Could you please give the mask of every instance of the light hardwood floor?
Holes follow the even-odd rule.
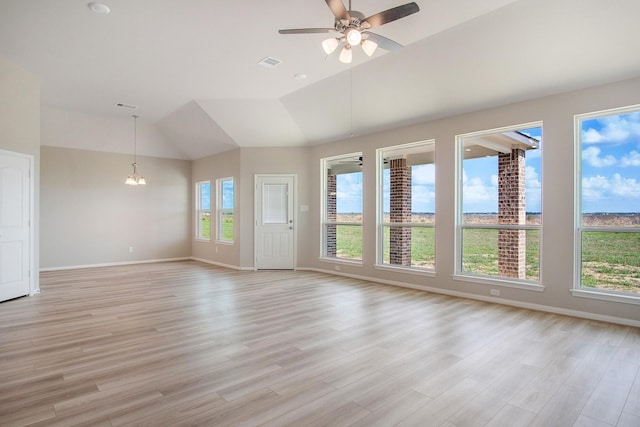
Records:
[[[640,329],[466,300],[317,273],[285,271],[237,272],[190,261],[42,273],[40,295],[0,303],[0,426],[266,425],[275,426],[355,425],[360,426],[640,426]]]

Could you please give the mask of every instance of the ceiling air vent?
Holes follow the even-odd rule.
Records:
[[[282,61],[278,59],[268,56],[258,62],[258,64],[264,66],[268,68],[273,68],[280,64]]]

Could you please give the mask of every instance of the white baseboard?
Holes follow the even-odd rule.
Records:
[[[193,258],[187,257],[180,257],[178,258],[173,258],[157,259],[137,261],[131,261],[110,263],[90,264],[70,266],[54,267],[42,268],[38,271],[42,272],[55,271],[71,270],[91,268],[118,266],[141,264],[180,261],[190,260]]]
[[[523,302],[461,292],[444,289],[425,286],[420,286],[402,282],[375,278],[359,275],[344,273],[337,271],[328,270],[316,268],[300,268],[297,270],[302,270],[312,271],[358,279],[371,282],[407,288],[458,297],[505,305],[568,316],[611,323],[619,324],[627,326],[640,327],[640,321],[629,319],[592,313],[537,304]]]
[[[240,271],[254,271],[256,270],[252,267],[242,267],[231,265],[226,264],[214,261],[199,258],[193,257],[188,258],[192,260],[208,264]]]

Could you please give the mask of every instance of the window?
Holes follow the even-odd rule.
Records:
[[[209,181],[196,182],[196,239],[206,240],[210,240],[211,232],[211,205],[210,201],[211,197],[211,189]]]
[[[216,240],[218,241],[230,243],[234,241],[234,182],[233,178],[217,179],[217,217]]]
[[[456,227],[456,274],[459,279],[469,275],[475,281],[482,277],[508,285],[526,287],[530,289],[543,290],[539,284],[540,270],[540,238],[542,222],[541,195],[541,158],[542,132],[541,123],[533,124],[463,135],[457,138],[458,193]]]
[[[421,142],[390,147],[377,150],[379,187],[378,200],[378,242],[377,265],[396,268],[409,268],[435,270],[435,185],[434,142],[429,140]]]
[[[322,257],[355,261],[361,261],[363,248],[362,233],[362,212],[363,200],[362,177],[362,153],[357,153],[348,155],[322,159],[323,183],[323,219],[322,223],[323,239]]]
[[[576,224],[576,282],[574,292],[584,296],[600,296],[611,295],[614,300],[617,295],[623,301],[640,300],[640,208],[640,106],[576,116],[577,189],[578,201]]]

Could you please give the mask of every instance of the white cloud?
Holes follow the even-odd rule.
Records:
[[[470,202],[468,203],[487,201],[497,201],[497,186],[493,185],[488,185],[479,177],[474,177],[467,181],[464,185],[463,191],[465,203]],[[497,182],[497,176],[495,176],[496,180]]]
[[[582,155],[583,160],[591,166],[596,167],[605,167],[614,165],[617,161],[615,157],[611,155],[607,155],[604,157],[600,157],[601,150],[596,147],[589,147],[583,150]]]
[[[526,166],[526,183],[527,189],[537,189],[541,188],[541,182],[540,184],[539,176],[535,168],[530,166]]]
[[[627,198],[640,199],[640,182],[636,181],[636,179],[630,178],[623,178],[620,174],[616,173],[613,177],[611,185],[612,189],[612,193],[617,196],[623,197]]]
[[[609,144],[616,144],[626,142],[631,137],[636,136],[640,136],[640,113],[635,113],[631,114],[619,115],[597,119],[597,123],[601,126],[599,130],[592,127],[582,132],[582,142],[586,144],[602,143]]]
[[[614,197],[623,197],[627,199],[640,199],[640,182],[633,178],[625,178],[616,172],[610,179],[600,175],[583,178],[582,185],[583,198],[588,201],[597,201]]]
[[[435,193],[433,187],[419,185],[415,185],[412,189],[412,212],[433,212],[435,203]]]
[[[597,201],[603,198],[605,194],[609,191],[611,187],[609,182],[607,178],[598,174],[597,176],[583,178],[582,183],[582,192],[584,200],[593,201]]]
[[[620,161],[620,165],[624,167],[634,167],[640,166],[640,153],[634,150],[622,157]]]
[[[435,164],[425,164],[423,165],[417,165],[412,168],[412,183],[419,185],[427,184],[428,185],[433,185],[435,182]]]

